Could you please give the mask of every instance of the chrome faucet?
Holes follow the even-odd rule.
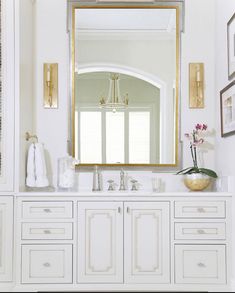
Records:
[[[121,169],[120,176],[120,186],[119,190],[121,191],[125,191],[126,190],[125,181],[125,174],[123,169]]]

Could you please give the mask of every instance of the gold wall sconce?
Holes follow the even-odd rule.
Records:
[[[191,109],[198,109],[203,108],[205,107],[204,94],[204,64],[202,63],[190,63],[189,66],[189,77],[190,83],[189,87],[190,91],[190,102],[189,100],[190,105],[189,105]]]
[[[58,64],[56,63],[45,63],[44,66],[44,108],[49,109],[57,109],[58,107]]]

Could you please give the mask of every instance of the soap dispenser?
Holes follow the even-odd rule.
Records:
[[[62,190],[65,190],[70,191],[68,190],[73,190],[75,186],[75,168],[77,161],[72,157],[68,155],[66,157],[60,158],[58,160],[58,188]]]

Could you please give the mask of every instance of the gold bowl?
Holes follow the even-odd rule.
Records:
[[[209,186],[211,182],[211,177],[208,176],[204,174],[198,173],[194,174],[191,174],[185,175],[184,182],[185,186],[192,191],[202,191],[209,187]]]

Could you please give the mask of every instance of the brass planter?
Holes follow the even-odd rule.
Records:
[[[202,191],[209,187],[209,186],[211,182],[211,177],[208,176],[204,174],[198,173],[194,174],[191,174],[185,175],[184,182],[185,185],[189,190],[194,191]]]

